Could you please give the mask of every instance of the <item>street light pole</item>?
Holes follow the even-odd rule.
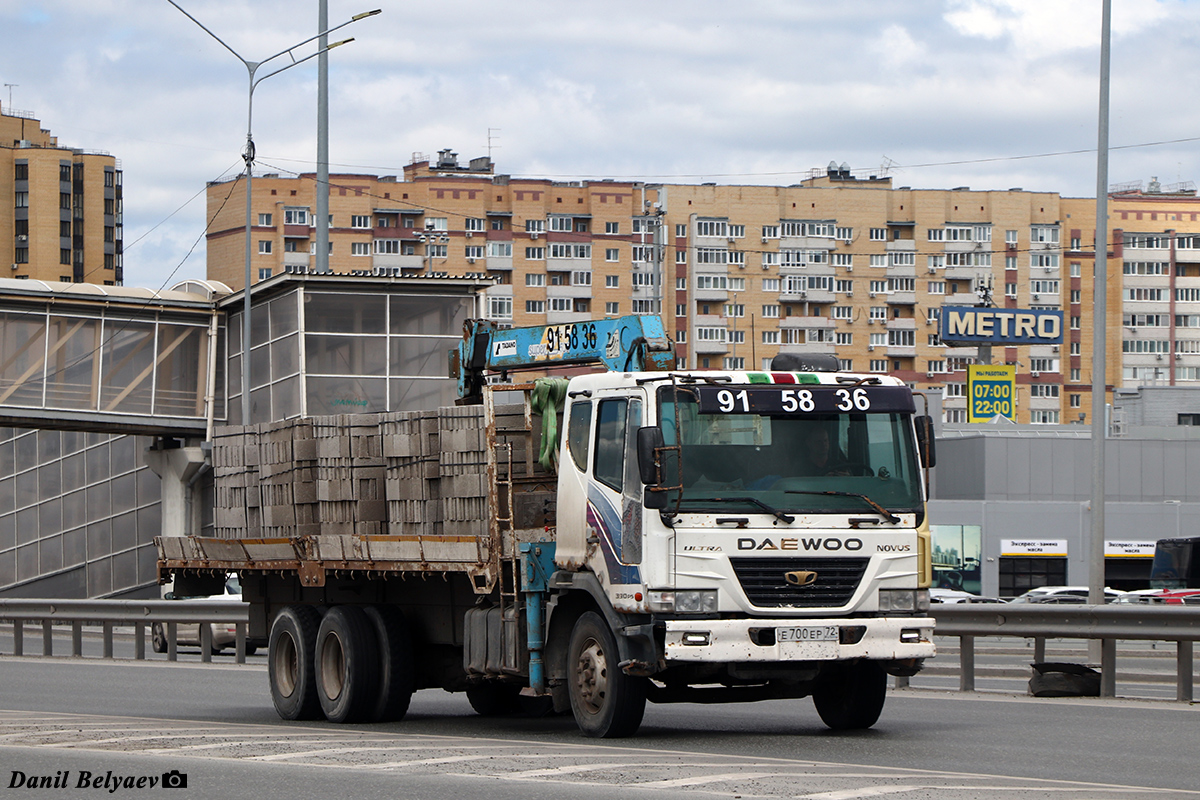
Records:
[[[264,80],[354,40],[350,38],[329,44],[302,58],[297,59],[294,50],[357,21],[381,13],[380,9],[358,14],[347,21],[312,36],[261,61],[255,62],[246,59],[173,0],[168,1],[243,63],[248,71],[248,99],[246,147],[244,152],[246,189],[245,250],[243,314],[241,357],[242,398],[241,405],[241,421],[244,426],[250,422],[250,359],[252,259],[252,171],[255,158],[255,147],[252,135],[252,110],[254,89]],[[289,55],[293,61],[256,78],[259,68],[284,55]]]

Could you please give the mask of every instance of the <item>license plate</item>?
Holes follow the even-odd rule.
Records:
[[[778,642],[836,641],[840,638],[837,626],[804,626],[806,627],[780,628],[776,630],[776,638]]]

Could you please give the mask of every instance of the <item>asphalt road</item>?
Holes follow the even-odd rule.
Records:
[[[415,696],[409,716],[401,723],[373,726],[284,723],[274,715],[261,665],[144,663],[0,657],[0,796],[81,796],[80,774],[150,779],[174,769],[187,776],[189,793],[205,797],[307,797],[322,796],[440,798],[685,797],[808,797],[835,800],[882,796],[936,800],[1020,797],[1088,798],[1200,797],[1200,766],[1194,754],[1200,707],[1159,701],[1070,699],[1048,700],[988,693],[971,696],[918,689],[893,692],[879,724],[869,731],[841,735],[825,730],[808,700],[729,705],[650,705],[638,737],[602,742],[581,738],[569,717],[483,719],[473,714],[464,697],[426,689]],[[18,786],[17,772],[70,785],[33,791]],[[144,797],[151,789],[122,788],[110,795],[104,788],[89,788],[84,796]]]

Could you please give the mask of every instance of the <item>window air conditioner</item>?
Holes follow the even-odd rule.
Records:
[[[853,267],[850,263],[846,265],[846,270],[847,272],[851,272],[853,271]]]
[[[932,266],[928,266],[928,272],[931,274],[936,274],[936,267]]]
[[[867,323],[872,325],[875,324],[877,320],[874,318],[869,318]]]
[[[875,298],[877,295],[877,293],[873,291],[869,292],[869,297],[871,298]]]
[[[934,372],[930,371],[926,373],[928,378],[933,378],[935,374]]]
[[[1181,361],[1183,356],[1181,356],[1183,355],[1178,353],[1174,355],[1174,359],[1177,361]]]
[[[1032,300],[1034,301],[1038,301],[1039,299],[1039,295],[1037,294],[1033,294],[1032,296]]]
[[[1032,371],[1034,372],[1031,372],[1031,377],[1036,378],[1040,377],[1040,373],[1036,371]]]
[[[539,237],[539,232],[535,231],[533,231],[530,235],[531,240],[537,240]]]
[[[845,294],[846,298],[847,296],[848,298],[853,296],[853,292],[851,291],[847,291]]]
[[[1160,354],[1156,354],[1156,360],[1161,361],[1163,360],[1163,356],[1160,352]]]
[[[765,244],[770,240],[767,236],[762,236],[761,238],[761,242]]]
[[[1057,353],[1059,352],[1059,346],[1057,345],[1053,345],[1052,348],[1052,352]]]
[[[17,235],[16,237],[16,241],[19,242],[27,242],[28,240],[28,236],[26,235]]]
[[[472,238],[473,236],[473,232],[471,231],[466,231],[465,233],[465,237],[468,238]]]
[[[466,259],[468,264],[474,264],[476,260],[475,258],[471,257],[470,257]]]
[[[868,346],[868,351],[874,351],[876,345],[870,344]]]
[[[1044,272],[1048,273],[1052,272],[1052,267],[1048,266],[1044,267]]]

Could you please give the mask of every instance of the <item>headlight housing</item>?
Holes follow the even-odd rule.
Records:
[[[717,590],[679,590],[675,591],[647,591],[647,604],[652,612],[687,614],[711,614],[717,612]]]
[[[927,613],[929,609],[929,594],[927,589],[879,589],[878,606],[880,612],[908,614]]]

